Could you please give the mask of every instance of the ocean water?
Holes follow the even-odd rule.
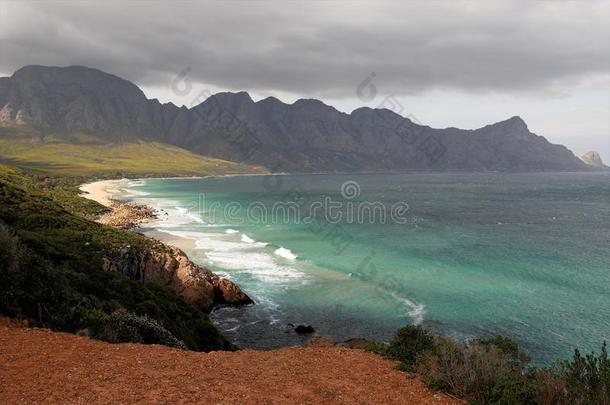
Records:
[[[538,364],[568,356],[575,347],[587,350],[598,349],[604,340],[610,340],[610,175],[597,173],[525,174],[457,174],[317,175],[247,176],[195,179],[157,179],[129,182],[127,199],[147,201],[162,211],[161,220],[144,228],[144,232],[189,239],[193,247],[186,252],[216,272],[237,282],[257,303],[246,308],[219,308],[211,316],[224,334],[239,346],[266,349],[302,343],[304,338],[295,334],[289,324],[311,324],[319,334],[330,335],[337,340],[360,336],[388,341],[397,328],[414,322],[460,339],[501,334],[516,339]]]

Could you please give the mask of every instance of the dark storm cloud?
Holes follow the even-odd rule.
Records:
[[[456,89],[468,91],[551,91],[596,75],[610,76],[610,7],[608,2],[423,2],[391,3],[315,2],[307,4],[271,2],[198,3],[194,2],[52,3],[0,1],[0,72],[9,73],[26,64],[62,65],[79,64],[100,68],[146,86],[163,85],[189,65],[191,78],[221,88],[287,92],[300,95],[355,96],[355,87],[371,72],[376,72],[376,83],[385,93],[408,94],[433,89]]]

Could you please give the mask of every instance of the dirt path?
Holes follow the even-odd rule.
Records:
[[[354,404],[445,404],[457,403],[440,394],[432,394],[416,379],[409,379],[395,368],[395,364],[376,355],[358,350],[339,348],[289,348],[266,352],[252,351],[199,353],[182,351],[160,346],[129,344],[113,345],[70,334],[57,333],[41,329],[28,329],[9,325],[0,321],[0,403],[53,403],[104,404],[128,403],[227,404],[333,403]]]

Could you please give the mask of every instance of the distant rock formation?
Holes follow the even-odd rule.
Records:
[[[192,108],[161,104],[157,99],[149,100],[137,86],[125,80],[98,70],[80,66],[62,67],[25,66],[8,78],[0,78],[0,127],[23,126],[35,129],[42,137],[49,133],[59,134],[82,133],[92,134],[107,142],[118,142],[131,139],[155,140],[178,146],[203,155],[265,166],[272,171],[311,172],[406,171],[410,170],[533,171],[592,170],[591,166],[585,164],[564,146],[551,144],[545,138],[531,133],[523,119],[516,117],[472,131],[454,128],[436,129],[421,125],[386,108],[360,108],[347,115],[316,99],[302,99],[288,105],[273,97],[254,102],[247,93],[193,94]]]
[[[311,334],[315,332],[315,329],[310,325],[304,325],[298,324],[294,329],[295,332],[300,335],[307,335]]]
[[[603,162],[598,152],[592,151],[590,151],[581,156],[581,160],[587,164],[598,168],[607,168],[607,167]]]
[[[157,243],[156,247],[147,249],[127,246],[119,250],[113,256],[104,258],[103,267],[104,271],[113,271],[121,273],[134,280],[144,283],[155,283],[171,287],[188,303],[205,311],[209,311],[214,307],[220,305],[238,305],[253,304],[252,300],[234,283],[215,274],[207,268],[193,263],[182,250],[175,247]]]

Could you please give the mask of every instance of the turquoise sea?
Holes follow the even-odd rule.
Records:
[[[193,179],[155,179],[129,182],[127,198],[151,203],[161,211],[161,220],[143,229],[151,235],[190,239],[190,257],[238,283],[257,303],[246,308],[219,308],[211,316],[225,335],[240,346],[264,349],[302,343],[303,338],[295,334],[289,324],[311,324],[319,334],[332,336],[337,340],[360,336],[387,341],[398,327],[415,322],[460,339],[500,334],[515,338],[538,364],[569,355],[575,346],[587,350],[598,349],[604,340],[610,340],[610,177],[607,173],[479,174],[400,174],[246,176]]]

